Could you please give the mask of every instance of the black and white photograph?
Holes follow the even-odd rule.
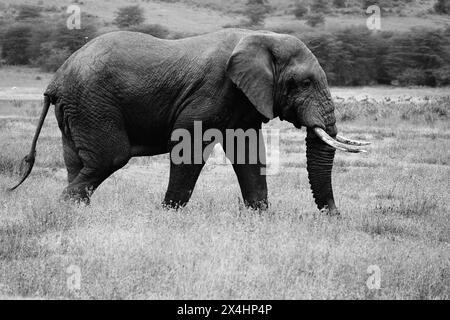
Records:
[[[450,0],[0,0],[0,300],[120,300],[177,301],[165,314],[180,318],[268,318],[281,310],[276,300],[450,300]]]

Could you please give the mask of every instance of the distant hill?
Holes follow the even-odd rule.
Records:
[[[76,4],[80,6],[82,11],[96,16],[104,22],[106,26],[110,24],[118,7],[128,5],[137,4],[145,9],[146,23],[163,25],[172,31],[190,33],[201,33],[216,30],[225,26],[236,25],[243,21],[246,10],[246,0],[165,0],[155,1],[143,0],[139,1],[113,0],[3,0],[0,4],[0,16],[6,18],[14,14],[14,8],[21,4],[28,4],[37,5],[43,8],[46,14],[64,14],[66,6],[70,4]],[[450,24],[450,16],[433,14],[432,10],[435,0],[380,0],[383,11],[382,30],[406,30],[416,26],[441,27]],[[308,32],[315,30],[306,25],[304,21],[297,20],[292,13],[297,0],[269,0],[269,4],[273,9],[265,20],[265,28],[283,31],[300,32],[304,31]],[[332,7],[330,12],[326,14],[326,25],[316,28],[322,30],[333,30],[354,25],[365,25],[366,16],[363,4],[366,0],[346,0],[346,7],[337,9]],[[304,0],[305,4],[312,0]],[[329,1],[330,5],[334,1]]]

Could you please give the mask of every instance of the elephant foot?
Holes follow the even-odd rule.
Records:
[[[86,205],[86,206],[90,205],[90,197],[92,193],[92,191],[77,192],[73,191],[66,190],[60,195],[59,200],[60,202],[73,204],[78,205]]]
[[[245,200],[244,203],[246,207],[247,208],[253,210],[262,211],[266,211],[269,207],[269,203],[267,199],[262,199],[264,200],[250,201]]]
[[[327,206],[323,207],[325,208],[320,209],[320,213],[332,217],[340,217],[341,215],[339,209],[335,208],[337,207],[331,208],[330,208]]]
[[[183,208],[186,206],[187,202],[178,201],[174,200],[164,200],[162,203],[162,207],[167,210],[178,210]]]

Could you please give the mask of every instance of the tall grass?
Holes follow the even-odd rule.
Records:
[[[0,297],[116,299],[146,298],[215,299],[450,299],[450,229],[447,200],[448,196],[450,135],[446,99],[424,104],[342,103],[336,107],[343,113],[353,112],[354,120],[339,121],[340,130],[349,137],[371,139],[370,153],[365,155],[337,154],[333,179],[336,201],[342,212],[342,219],[325,217],[316,210],[309,188],[305,166],[304,133],[278,121],[268,124],[281,131],[280,152],[283,165],[278,175],[268,177],[271,207],[266,213],[256,213],[243,208],[237,181],[230,166],[211,165],[202,172],[189,206],[179,211],[166,211],[160,205],[167,183],[169,165],[166,156],[136,160],[109,178],[96,192],[89,207],[61,203],[57,199],[65,184],[58,129],[51,115],[47,120],[39,146],[35,170],[23,186],[12,194],[5,189],[16,181],[14,166],[28,149],[35,125],[33,120],[27,120],[26,110],[33,108],[30,103],[17,110],[17,119],[0,119],[0,211]],[[372,290],[367,287],[368,269],[372,264],[381,268],[381,290]],[[81,287],[73,290],[66,284],[74,265],[81,271]],[[432,124],[427,119],[426,114],[436,117]],[[410,117],[401,117],[409,111]]]
[[[445,121],[449,119],[450,113],[450,96],[445,96],[432,99],[428,99],[423,101],[411,101],[412,98],[386,102],[382,103],[374,100],[363,101],[351,100],[336,103],[336,113],[338,120],[345,122],[360,119],[367,119],[373,121],[379,121],[384,119],[397,120],[401,120],[425,123],[429,124],[440,120]]]

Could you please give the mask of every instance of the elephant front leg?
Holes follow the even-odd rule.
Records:
[[[239,183],[243,199],[246,206],[252,209],[259,210],[265,210],[269,207],[267,186],[265,173],[266,171],[266,158],[264,140],[259,128],[254,129],[250,128],[243,134],[248,136],[244,139],[237,137],[226,137],[226,141],[224,149],[228,158],[231,162]],[[230,142],[230,138],[234,139]]]
[[[243,199],[246,206],[252,209],[257,210],[265,210],[269,207],[268,198],[267,185],[265,176],[261,174],[261,170],[266,167],[262,164],[233,164],[234,170],[238,179]]]
[[[168,188],[162,205],[166,208],[177,209],[181,208],[185,206],[189,200],[191,196],[197,180],[202,169],[205,163],[199,164],[175,164],[171,161],[169,183]]]

